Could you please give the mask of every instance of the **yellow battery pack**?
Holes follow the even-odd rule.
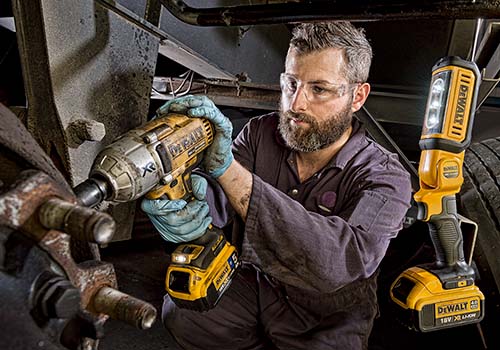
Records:
[[[171,255],[171,262],[167,270],[166,283],[166,290],[176,305],[180,307],[198,311],[206,311],[216,306],[220,298],[229,285],[240,264],[235,247],[229,244],[220,230],[216,229],[209,229],[203,236],[194,241],[179,245]]]
[[[449,285],[448,289],[443,288],[443,284],[437,276],[428,270],[420,267],[412,267],[401,274],[392,285],[390,291],[390,297],[398,310],[397,314],[403,316],[399,319],[408,327],[422,332],[426,332],[480,322],[484,317],[484,296],[472,279],[459,280]]]

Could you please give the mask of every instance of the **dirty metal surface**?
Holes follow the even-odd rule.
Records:
[[[47,174],[59,184],[58,187],[66,196],[70,194],[71,190],[64,178],[47,155],[40,147],[26,128],[21,122],[18,117],[5,106],[0,103],[0,145],[10,150],[20,158],[24,160],[34,168],[42,171]]]
[[[26,236],[47,254],[50,260],[54,261],[59,265],[62,272],[77,289],[81,298],[80,307],[83,313],[88,313],[90,318],[97,324],[102,324],[107,320],[108,316],[104,314],[92,314],[87,310],[93,296],[102,286],[109,286],[116,287],[116,278],[112,264],[95,260],[91,260],[86,263],[77,264],[72,258],[69,235],[59,231],[45,229],[38,220],[38,210],[48,199],[57,197],[63,198],[69,202],[74,199],[65,192],[51,177],[44,173],[36,170],[25,170],[19,174],[19,181],[14,184],[0,195],[0,227],[4,229],[8,228],[16,231],[13,235]],[[31,335],[26,335],[29,339],[40,332],[49,334],[59,328],[55,322],[51,321],[46,328],[33,329]],[[20,288],[30,281],[22,281],[27,277],[21,274],[14,278],[12,288],[19,288],[18,293],[25,293],[26,288]],[[19,310],[20,315],[11,315],[4,321],[15,323],[17,319],[24,319],[31,320],[27,311]],[[96,340],[86,341],[91,349],[96,344]],[[18,334],[12,334],[14,341]],[[12,255],[9,259],[15,259],[16,255]],[[52,340],[56,345],[59,341]],[[2,249],[9,249],[7,245]],[[15,263],[22,263],[22,259]],[[10,252],[6,250],[7,257]],[[26,349],[22,345],[20,349]]]
[[[156,318],[157,312],[154,306],[141,300],[119,291],[115,289],[104,286],[94,295],[93,302],[93,306],[98,312],[102,312],[108,315],[112,318],[121,320],[142,330],[151,328]]]
[[[56,340],[60,335],[65,327],[65,323],[55,319],[49,320],[45,319],[45,324],[41,327],[41,319],[32,315],[40,315],[42,305],[48,306],[44,297],[49,293],[39,293],[38,282],[43,275],[55,276],[53,268],[54,264],[46,252],[26,240],[22,234],[16,231],[6,229],[0,225],[0,236],[4,241],[0,246],[5,249],[8,241],[9,256],[4,256],[4,260],[0,262],[0,293],[3,305],[0,315],[0,348],[22,350],[34,349],[57,350],[67,349]],[[74,310],[80,306],[75,302],[71,305]]]
[[[51,254],[55,261],[64,267],[69,279],[80,291],[82,299],[81,304],[82,308],[94,311],[93,307],[91,304],[93,296],[100,289],[105,286],[117,288],[115,272],[112,264],[95,260],[91,260],[78,264],[75,263],[71,256],[69,246],[70,236],[54,230],[50,230],[44,237],[40,243],[41,247]],[[105,317],[102,313],[100,317]]]
[[[52,320],[70,313],[75,315],[79,309],[79,317],[85,317],[97,329],[101,328],[108,318],[112,317],[136,326],[141,329],[149,329],[156,319],[156,309],[148,303],[118,291],[115,271],[112,264],[98,260],[99,254],[77,264],[73,257],[71,243],[75,238],[64,232],[44,228],[39,221],[39,209],[55,198],[63,198],[68,205],[75,201],[74,197],[67,195],[49,175],[36,170],[24,170],[19,175],[19,180],[0,195],[0,229],[5,230],[15,230],[14,235],[30,237],[30,241],[45,252],[51,261],[58,265],[60,287],[65,286],[64,293],[68,293],[64,301],[64,294],[56,295],[62,301],[54,307],[53,302],[47,298],[56,297],[51,294],[44,299],[38,299],[37,303],[55,308],[52,312],[43,309],[45,316]],[[83,349],[96,349],[100,335],[95,335],[95,339],[87,339],[88,335],[79,340]],[[51,322],[49,327],[34,330],[30,337],[42,331],[49,334],[61,328],[62,323]],[[15,315],[3,316],[8,322],[23,318],[31,321],[30,313],[26,312],[21,314],[21,318]],[[18,275],[15,281],[24,289],[19,289],[19,293],[26,293],[26,284],[30,281],[23,281],[24,275]],[[74,298],[70,297],[71,292],[78,298],[76,310],[70,303]],[[73,341],[77,341],[84,333],[75,333]],[[103,290],[112,292],[112,295],[103,297]],[[112,305],[112,308],[102,308],[103,304]],[[57,345],[57,337],[51,340]],[[5,245],[1,249],[6,249],[11,245]],[[96,215],[102,215],[102,213],[95,211]],[[2,277],[9,278],[3,272]],[[19,349],[28,349],[22,345]],[[14,259],[15,254],[8,258]]]
[[[100,261],[99,252],[84,241],[79,240],[62,231],[47,229],[40,221],[40,210],[55,200],[64,203],[70,213],[72,204],[78,209],[74,195],[62,176],[17,118],[5,106],[0,106],[0,111],[4,122],[0,129],[0,146],[14,155],[12,161],[18,161],[24,165],[13,169],[16,181],[1,187],[0,198],[0,227],[2,232],[15,231],[9,235],[2,234],[1,246],[2,256],[1,261],[21,266],[23,259],[9,251],[11,245],[3,245],[10,235],[28,238],[24,244],[22,238],[17,238],[22,251],[27,251],[33,244],[47,254],[48,259],[58,266],[59,273],[67,278],[59,276],[62,294],[50,295],[50,298],[60,298],[59,306],[53,306],[51,299],[41,299],[44,306],[48,302],[54,309],[50,312],[45,310],[44,314],[50,318],[48,326],[38,328],[32,323],[31,332],[23,341],[16,338],[19,334],[13,334],[13,339],[8,341],[9,347],[13,344],[19,344],[19,349],[33,348],[29,344],[36,336],[49,335],[43,344],[49,348],[58,344],[58,337],[53,335],[61,330],[64,324],[54,320],[80,309],[80,313],[97,329],[101,328],[110,315],[94,308],[94,298],[102,288],[117,289],[117,282],[114,268],[111,263]],[[13,294],[4,290],[2,296],[20,302],[26,298],[25,294],[29,289],[31,278],[36,279],[36,275],[15,274],[11,276],[7,273],[3,273],[1,278],[9,279],[9,288],[18,288]],[[7,329],[19,329],[16,319],[32,322],[31,311],[22,309],[17,311],[21,314],[3,314],[3,321],[13,324]],[[81,339],[82,333],[75,332],[72,340],[80,343],[82,349],[96,349],[101,334],[96,334],[93,340],[86,335]],[[138,299],[134,299],[138,305],[148,312],[146,326],[151,326],[157,313],[152,306]],[[74,246],[87,247],[85,256],[78,263],[75,259]],[[85,212],[82,218],[90,222],[95,221],[90,208],[82,208],[90,212]],[[80,221],[70,221],[60,228],[70,232],[74,232],[67,225],[80,225]],[[136,317],[136,308],[130,308],[126,304],[123,309],[131,315]],[[76,308],[70,303],[77,296]],[[94,211],[97,218],[106,214]],[[12,135],[16,136],[17,143],[12,143]],[[40,169],[52,172],[51,177]],[[0,180],[4,180],[4,174],[0,171]],[[66,212],[59,215],[67,217]],[[78,210],[72,214],[78,214]]]
[[[36,1],[28,3],[19,0],[13,2],[19,47],[29,108],[27,125],[29,130],[51,159],[59,165],[70,185],[74,186],[86,179],[95,157],[100,150],[120,135],[145,121],[148,113],[150,91],[158,53],[159,38],[136,26],[102,5],[99,1]],[[135,205],[131,204],[121,204],[112,209],[119,214],[123,210],[122,220],[118,221],[116,239],[126,239],[130,234]],[[82,140],[80,131],[74,128],[75,123],[90,123],[97,122],[97,133],[91,133],[87,140]],[[75,139],[80,139],[80,143],[74,143]]]
[[[97,151],[118,136],[146,120],[149,104],[149,95],[156,62],[159,39],[130,23],[102,6],[98,2],[73,0],[64,2],[37,2],[28,5],[20,1],[16,2],[15,11],[16,24],[20,27],[18,35],[29,102],[28,121],[29,129],[47,153],[51,152],[51,142],[55,146],[73,185],[85,180]],[[88,119],[104,124],[106,134],[102,142],[88,141],[75,148],[69,148],[66,142],[68,126],[74,121]],[[44,34],[35,41],[31,35],[39,35]],[[32,55],[45,51],[46,55]],[[60,129],[56,132],[46,126]]]
[[[113,265],[99,261],[89,261],[77,265],[71,256],[70,241],[70,236],[62,232],[43,228],[37,219],[37,211],[41,205],[51,198],[64,196],[58,185],[46,174],[36,171],[26,171],[21,174],[19,182],[11,189],[0,196],[0,225],[21,231],[35,240],[65,269],[71,282],[80,289],[82,296],[82,306],[86,308],[92,295],[102,286],[116,287],[116,280]],[[71,201],[69,196],[66,200]]]
[[[138,0],[131,1],[125,0],[121,0],[120,3],[112,0],[96,0],[106,8],[114,12],[128,21],[132,24],[144,29],[147,32],[157,37],[161,40],[158,52],[168,58],[190,69],[207,78],[234,79],[236,78],[231,74],[220,67],[214,62],[208,59],[192,47],[191,43],[195,36],[191,35],[189,40],[185,43],[181,42],[171,35],[171,31],[166,32],[158,27],[158,23],[160,14],[161,7],[157,8],[159,4],[159,0],[148,0],[144,1]],[[125,7],[121,3],[126,5]]]
[[[35,214],[39,207],[49,198],[56,197],[66,198],[71,201],[71,198],[47,174],[34,170],[22,172],[18,180],[14,187],[0,195],[0,225],[14,229],[23,231],[38,241],[42,238],[46,231],[40,224],[36,222]]]

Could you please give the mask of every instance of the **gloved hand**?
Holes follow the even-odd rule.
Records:
[[[232,138],[232,125],[229,119],[223,115],[211,100],[205,96],[194,96],[190,95],[178,98],[169,101],[157,110],[157,117],[170,112],[185,114],[191,117],[199,117],[208,119],[214,126],[215,132],[213,144],[207,149],[201,165],[205,171],[214,178],[218,178],[225,172],[232,162],[234,158],[231,150]]]
[[[176,200],[158,199],[156,200],[144,199],[141,204],[141,208],[148,216],[162,237],[167,241],[177,243],[192,241],[202,236],[213,219],[209,215],[209,208],[205,198],[207,187],[207,181],[199,175],[193,174],[191,178],[193,193],[195,199],[188,203],[184,200]]]

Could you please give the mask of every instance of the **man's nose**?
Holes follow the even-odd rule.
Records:
[[[295,92],[292,97],[290,108],[291,112],[301,112],[306,111],[308,102],[305,89],[301,86],[299,86]]]

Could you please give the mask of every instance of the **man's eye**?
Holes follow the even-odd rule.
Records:
[[[287,88],[293,91],[295,91],[297,87],[297,83],[294,81],[291,80],[287,82]]]
[[[312,92],[315,94],[324,94],[329,92],[329,90],[323,87],[317,85],[313,85],[312,88]]]

